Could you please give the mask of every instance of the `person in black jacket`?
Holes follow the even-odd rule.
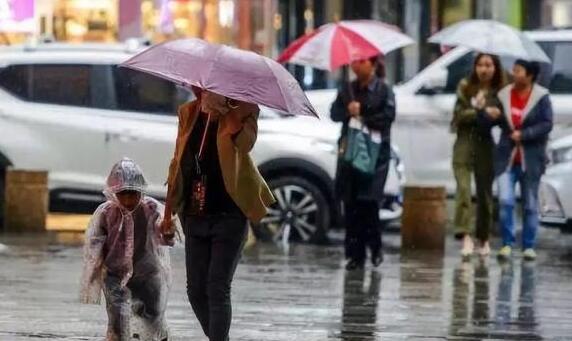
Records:
[[[341,137],[339,143],[339,155],[343,156],[346,142],[349,122],[351,118],[358,118],[370,129],[381,133],[382,141],[374,176],[362,173],[354,168],[340,157],[336,177],[336,191],[344,206],[346,225],[346,237],[345,241],[347,264],[346,268],[350,270],[363,268],[366,257],[366,245],[370,248],[372,265],[377,266],[383,262],[379,216],[379,204],[383,199],[384,189],[390,158],[390,136],[391,126],[395,118],[395,103],[393,91],[376,73],[376,64],[377,57],[356,61],[351,64],[351,69],[358,76],[356,80],[343,86],[331,108],[331,117],[333,121],[343,122]]]

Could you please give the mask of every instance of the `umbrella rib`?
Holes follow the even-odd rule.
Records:
[[[220,57],[220,53],[224,46],[216,44],[217,48],[217,49],[214,55],[212,63],[210,63],[209,68],[206,74],[207,75],[204,80],[201,80],[201,83],[207,83],[210,78],[214,68],[214,66]],[[202,84],[206,90],[207,85],[208,84]]]
[[[269,60],[263,59],[265,66],[275,78],[276,80],[280,79],[276,75],[276,74],[270,65],[267,64],[273,60]],[[282,99],[285,107],[288,108],[288,112],[290,112],[290,106],[287,100],[282,95]],[[280,88],[282,94],[286,93],[285,92],[284,89],[281,85],[277,80],[276,85]],[[269,104],[261,103],[270,107],[274,107],[271,105],[267,105]],[[278,64],[280,67],[284,67],[282,65]],[[313,112],[313,109],[309,111]]]

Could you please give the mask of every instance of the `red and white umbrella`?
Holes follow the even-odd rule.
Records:
[[[323,70],[332,71],[342,66],[347,65],[354,61],[370,58],[382,54],[384,55],[392,51],[414,43],[410,37],[402,33],[398,27],[373,20],[353,20],[327,24],[301,37],[288,46],[278,58],[278,62],[285,63],[292,63],[300,65],[309,66]]]

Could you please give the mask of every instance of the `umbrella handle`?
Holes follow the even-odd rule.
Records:
[[[348,85],[348,90],[350,98],[350,102],[353,102],[355,99],[354,91],[352,85],[351,86],[350,73],[349,69],[348,67],[346,74],[346,81]]]

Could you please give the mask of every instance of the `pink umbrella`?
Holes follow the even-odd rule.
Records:
[[[316,116],[318,115],[294,77],[281,65],[270,59],[252,52],[237,49],[222,45],[212,44],[199,39],[181,39],[158,44],[136,55],[120,65],[121,66],[148,73],[186,87],[195,86],[235,99],[263,105],[272,108],[294,114]]]
[[[353,21],[342,21],[335,23],[326,24],[294,41],[278,58],[278,62],[283,63],[287,62],[316,68],[331,71],[357,60],[363,60],[381,54],[386,54],[391,51],[415,43],[410,37],[400,32],[398,27],[371,20],[355,20]]]

